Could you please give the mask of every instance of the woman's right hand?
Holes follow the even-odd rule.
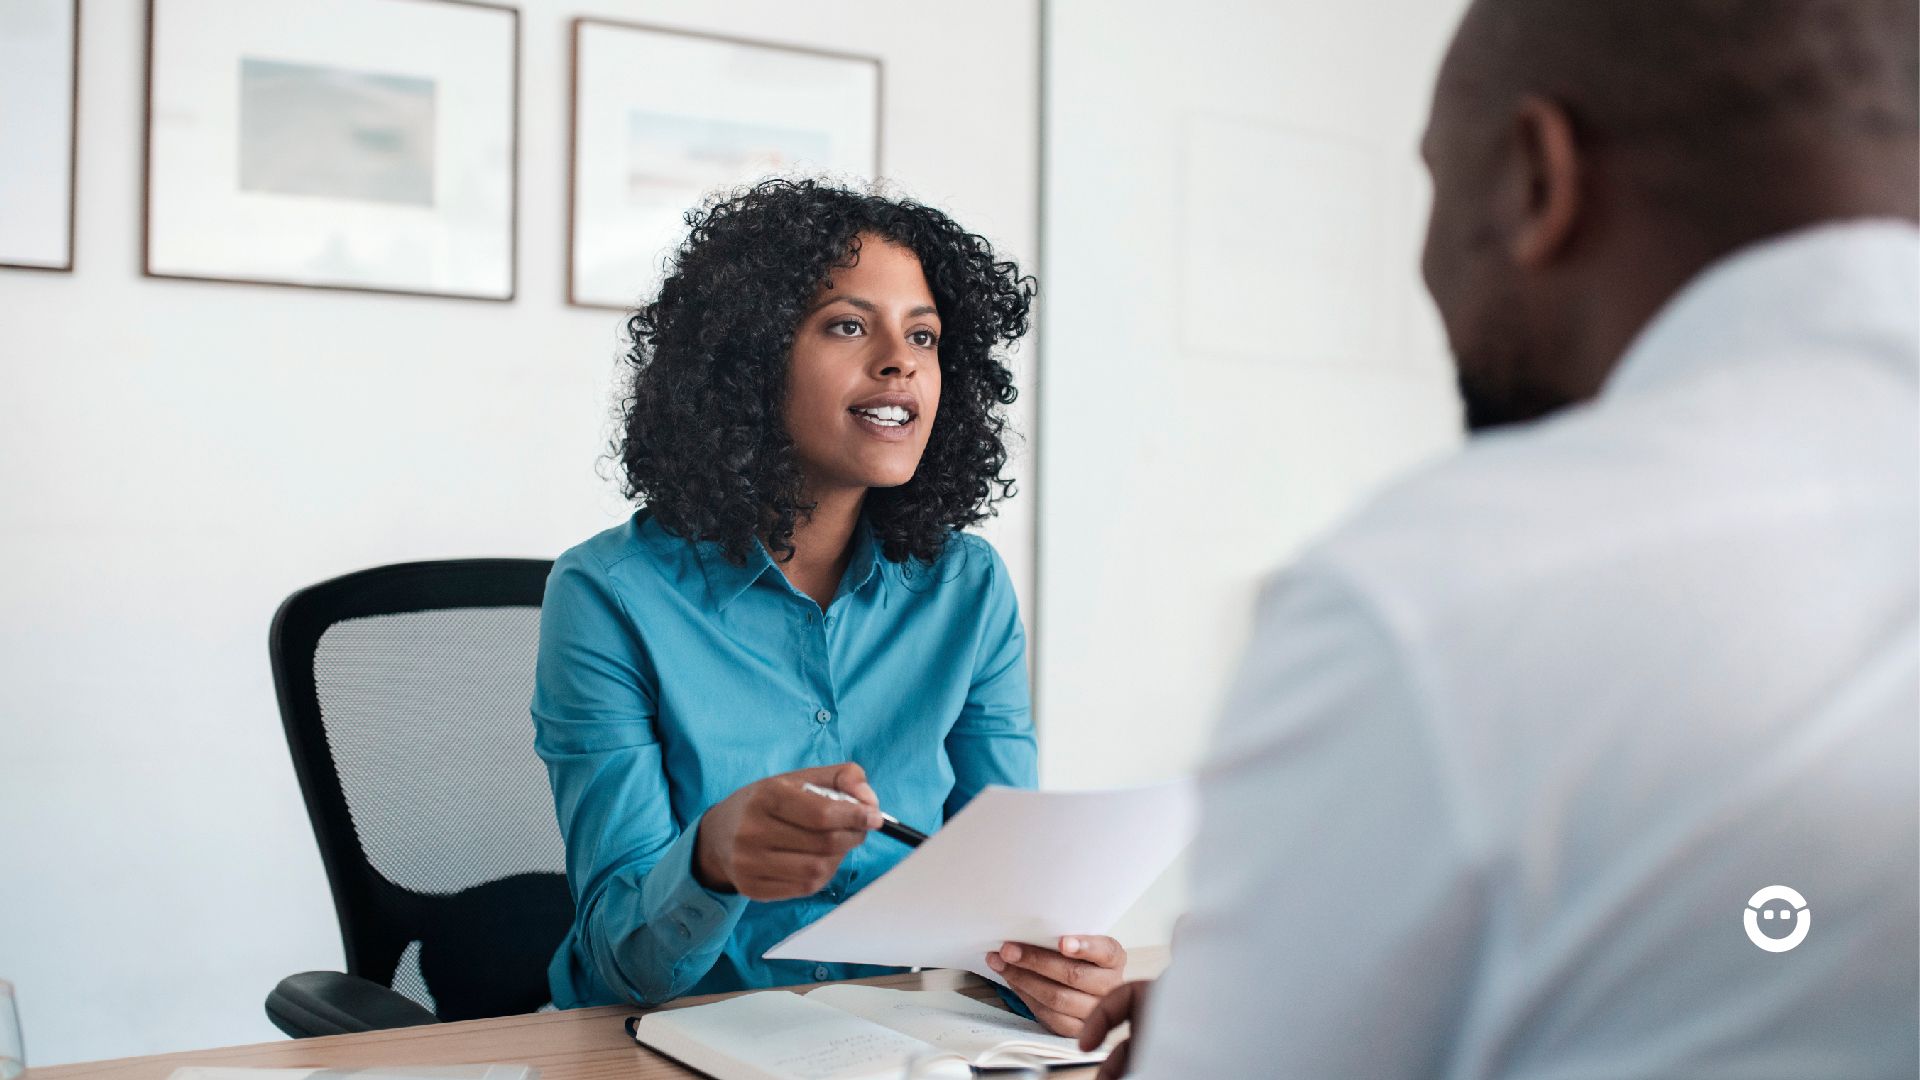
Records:
[[[812,768],[769,777],[741,788],[708,810],[699,821],[694,867],[695,877],[710,890],[736,892],[753,900],[768,901],[811,895],[825,888],[846,854],[881,824],[877,798],[859,765],[852,763]],[[858,799],[860,804],[842,802],[806,792],[801,785],[808,783],[841,791]]]

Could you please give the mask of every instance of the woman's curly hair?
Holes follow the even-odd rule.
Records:
[[[937,559],[950,532],[983,520],[1014,486],[1000,475],[1007,461],[1004,408],[1017,394],[1001,350],[1025,334],[1036,284],[1010,261],[997,259],[989,243],[931,207],[811,180],[771,180],[715,197],[686,217],[691,233],[673,255],[658,296],[627,319],[629,378],[614,448],[627,497],[643,503],[666,530],[689,539],[716,541],[738,566],[761,537],[778,560],[792,557],[795,524],[811,511],[783,413],[790,356],[798,324],[834,271],[854,264],[862,235],[881,237],[916,254],[943,324],[937,349],[942,383],[939,406],[921,463],[908,484],[869,492],[865,513],[886,559]]]

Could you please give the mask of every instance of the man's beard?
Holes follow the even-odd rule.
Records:
[[[1531,384],[1520,374],[1527,366],[1517,357],[1509,357],[1501,364],[1473,366],[1475,372],[1494,371],[1506,373],[1504,378],[1490,378],[1468,372],[1465,365],[1457,366],[1457,385],[1462,402],[1465,426],[1469,433],[1480,433],[1502,427],[1533,422],[1574,403],[1563,396]]]

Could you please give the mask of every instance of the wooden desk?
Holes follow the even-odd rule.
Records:
[[[174,1069],[188,1065],[349,1069],[381,1066],[471,1064],[491,1062],[532,1065],[540,1069],[540,1080],[679,1080],[700,1075],[633,1043],[624,1030],[624,1019],[640,1010],[627,1006],[609,1006],[335,1036],[29,1069],[21,1080],[164,1080]],[[1001,1004],[990,983],[969,973],[942,970],[858,980],[860,984],[899,989],[952,989],[995,1005]],[[1155,977],[1167,962],[1165,947],[1134,950],[1127,974],[1134,978]],[[663,1008],[680,1008],[734,996],[726,994],[682,999]],[[1052,1074],[1065,1080],[1092,1076],[1090,1068]]]

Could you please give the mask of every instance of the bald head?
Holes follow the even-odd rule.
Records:
[[[1709,134],[1726,124],[1805,123],[1858,134],[1912,134],[1920,116],[1920,5],[1911,0],[1477,0],[1460,27],[1461,58],[1469,60],[1486,89],[1548,93],[1578,107],[1604,131],[1666,135]]]
[[[1713,262],[1747,244],[1826,222],[1870,217],[1920,219],[1920,0],[1474,0],[1443,66],[1423,149],[1435,186],[1423,268],[1452,344],[1470,426],[1487,427],[1536,419],[1596,395],[1634,336],[1684,284]]]
[[[1835,182],[1846,185],[1860,212],[1920,217],[1920,177],[1916,177],[1914,146],[1920,127],[1920,3],[1915,0],[1476,0],[1464,21],[1439,91],[1459,95],[1470,109],[1496,118],[1527,94],[1563,104],[1587,146],[1620,159],[1615,174],[1635,183],[1656,207],[1665,206],[1700,228],[1759,236],[1787,225],[1802,206],[1817,217]]]

